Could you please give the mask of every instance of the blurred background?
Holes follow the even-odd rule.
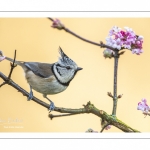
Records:
[[[0,18],[0,48],[4,53],[4,55],[13,58],[15,49],[17,50],[17,60],[43,62],[53,63],[57,61],[59,56],[58,49],[60,46],[68,56],[78,64],[78,66],[84,69],[78,73],[64,92],[54,95],[49,95],[48,97],[53,100],[57,107],[74,108],[82,108],[82,105],[90,101],[98,108],[105,111],[110,115],[112,112],[112,106],[113,102],[111,98],[107,96],[107,92],[113,92],[113,77],[114,59],[105,59],[103,56],[103,49],[99,47],[80,40],[64,31],[52,28],[52,22],[46,18]],[[141,111],[137,110],[137,105],[141,100],[142,98],[146,98],[150,106],[150,66],[149,68],[150,47],[149,43],[150,39],[150,31],[148,30],[150,26],[150,18],[59,18],[64,25],[72,31],[85,38],[98,43],[102,40],[104,43],[110,29],[115,25],[121,28],[126,26],[132,28],[137,35],[144,35],[144,40],[143,47],[144,53],[139,56],[130,52],[128,49],[125,53],[119,60],[118,77],[118,95],[123,94],[122,98],[118,100],[117,113],[118,118],[130,126],[142,132],[150,132],[150,116],[144,117]],[[100,119],[92,114],[82,114],[73,116],[56,118],[52,120],[48,117],[50,111],[33,101],[27,101],[27,98],[9,85],[5,85],[0,90],[0,132],[84,132],[89,128],[99,131],[101,130]],[[12,76],[12,80],[29,92],[29,86],[26,81],[21,67],[17,66],[14,70]],[[8,75],[10,70],[10,64],[7,60],[0,62],[0,71],[6,75]],[[35,96],[44,101],[50,103],[39,93],[33,91]],[[123,132],[113,126],[110,130],[103,132]],[[0,79],[0,83],[4,83],[2,79]],[[56,112],[52,112],[52,114],[60,114]]]

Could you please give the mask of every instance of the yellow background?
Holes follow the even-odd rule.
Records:
[[[113,92],[113,77],[114,59],[105,59],[103,56],[103,49],[80,40],[64,31],[60,31],[51,27],[52,22],[46,18],[0,18],[0,48],[6,56],[13,58],[15,48],[17,51],[17,60],[29,61],[46,62],[53,63],[57,61],[59,56],[58,47],[61,46],[65,53],[78,64],[79,67],[83,67],[83,70],[77,74],[66,91],[56,95],[49,95],[48,97],[53,100],[56,106],[68,108],[80,108],[89,101],[90,101],[98,108],[105,111],[110,115],[112,112],[112,99],[107,96],[107,92]],[[150,18],[59,18],[65,26],[74,32],[88,39],[98,43],[102,40],[105,44],[105,39],[110,29],[115,25],[121,28],[127,26],[133,29],[137,35],[144,35],[144,40],[143,47],[144,53],[139,56],[135,54],[133,55],[128,49],[119,61],[118,76],[118,94],[123,94],[123,96],[118,102],[117,113],[117,117],[130,126],[142,132],[150,132],[150,119],[148,115],[145,119],[141,111],[137,111],[137,103],[143,98],[147,98],[149,106],[150,104],[150,67],[149,63],[150,55],[150,33],[149,29],[150,25]],[[100,119],[92,114],[84,114],[66,117],[55,118],[51,121],[48,117],[49,113],[47,109],[38,104],[33,101],[27,101],[27,98],[9,85],[5,85],[0,90],[0,132],[84,132],[89,128],[99,131],[101,130]],[[29,92],[29,86],[25,80],[23,71],[21,67],[17,66],[13,72],[12,76],[12,80]],[[7,75],[9,74],[10,68],[9,62],[5,60],[0,63],[0,71]],[[48,103],[39,92],[33,91],[35,96]],[[123,132],[113,126],[110,130],[103,132]],[[0,83],[2,83],[3,79],[0,79]],[[54,114],[59,114],[56,112],[51,112]]]

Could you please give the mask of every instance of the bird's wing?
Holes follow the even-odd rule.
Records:
[[[52,76],[53,74],[52,70],[52,66],[53,64],[42,63],[36,62],[25,62],[24,65],[36,75],[42,77],[42,78],[46,78]]]

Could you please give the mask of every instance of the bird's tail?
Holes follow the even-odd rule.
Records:
[[[24,62],[22,61],[17,61],[15,60],[15,65],[16,64],[20,66],[22,66]],[[14,60],[15,59],[8,58],[10,57],[5,57],[5,59],[11,62],[13,62]]]
[[[0,57],[2,57],[7,60],[11,62],[13,62],[14,60],[15,59],[12,59],[8,57],[6,57],[4,56],[2,51],[0,51]],[[25,62],[21,61],[17,61],[15,60],[15,65],[16,64],[20,66],[24,66],[23,63]]]

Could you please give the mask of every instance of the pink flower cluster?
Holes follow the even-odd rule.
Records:
[[[109,35],[106,39],[106,45],[110,46],[119,50],[122,48],[126,48],[127,49],[132,50],[133,55],[134,53],[138,55],[143,52],[142,48],[143,40],[143,36],[137,36],[134,31],[131,28],[125,27],[124,26],[125,30],[126,31],[121,30],[121,28],[119,28],[116,26],[115,26],[109,31]]]
[[[150,106],[148,106],[147,101],[144,97],[142,100],[142,102],[139,102],[137,108],[137,110],[141,110],[144,114],[148,114],[148,113],[150,110]]]

